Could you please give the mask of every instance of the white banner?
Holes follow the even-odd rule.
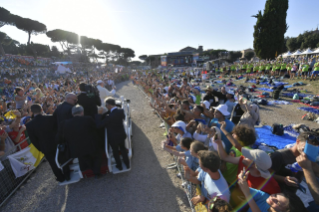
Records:
[[[24,175],[29,171],[35,168],[35,163],[36,165],[37,160],[30,151],[30,147],[28,147],[24,149],[13,154],[8,156],[12,169],[16,177],[16,178],[20,177]]]

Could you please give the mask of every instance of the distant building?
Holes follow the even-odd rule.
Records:
[[[189,66],[196,65],[199,60],[200,60],[199,55],[199,54],[203,52],[203,46],[199,46],[197,49],[189,46],[188,46],[178,51],[180,52],[173,52],[169,53],[166,55],[161,56],[161,65],[164,66]]]
[[[184,48],[179,51],[180,52],[193,52],[197,50],[196,48],[190,47],[188,46]]]
[[[188,46],[184,48],[179,51],[180,52],[196,52],[200,53],[203,52],[203,46],[199,46],[198,49],[191,47]]]
[[[242,58],[245,58],[245,54],[249,52],[253,52],[255,54],[254,50],[250,48],[246,49],[241,51],[242,55],[241,59]]]

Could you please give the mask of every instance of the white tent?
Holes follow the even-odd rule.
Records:
[[[57,73],[59,74],[72,73],[70,69],[65,67],[66,66],[60,65],[59,65],[56,72]]]
[[[288,52],[283,54],[283,57],[288,57],[292,56],[292,54],[289,50]]]
[[[298,49],[296,52],[291,55],[293,56],[300,55],[301,53]]]
[[[300,54],[304,55],[311,54],[314,52],[309,49],[311,48],[309,48]]]
[[[319,54],[319,48],[317,49],[312,53],[315,54]]]

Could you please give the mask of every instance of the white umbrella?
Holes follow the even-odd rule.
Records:
[[[293,56],[300,55],[301,53],[298,49],[296,52],[291,55]]]
[[[304,55],[311,54],[314,52],[309,49],[311,48],[309,48],[300,54]]]

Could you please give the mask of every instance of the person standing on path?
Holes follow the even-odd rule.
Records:
[[[123,122],[125,118],[125,114],[123,109],[117,108],[115,104],[115,99],[110,97],[105,100],[105,105],[109,111],[107,113],[102,115],[103,108],[99,108],[99,113],[96,117],[96,122],[97,128],[107,128],[107,138],[110,145],[113,151],[113,155],[115,159],[117,165],[116,166],[119,170],[123,169],[119,153],[121,152],[125,166],[128,170],[130,168],[130,164],[126,147],[125,146],[125,140],[127,136],[124,127]]]
[[[66,179],[64,175],[61,170],[57,166],[55,162],[55,155],[57,147],[57,143],[55,141],[56,130],[54,128],[54,119],[52,115],[42,115],[43,110],[40,104],[33,104],[31,107],[32,116],[35,117],[31,121],[26,124],[26,128],[31,142],[37,149],[43,153],[48,161],[51,168],[55,176],[57,181],[62,182]]]

